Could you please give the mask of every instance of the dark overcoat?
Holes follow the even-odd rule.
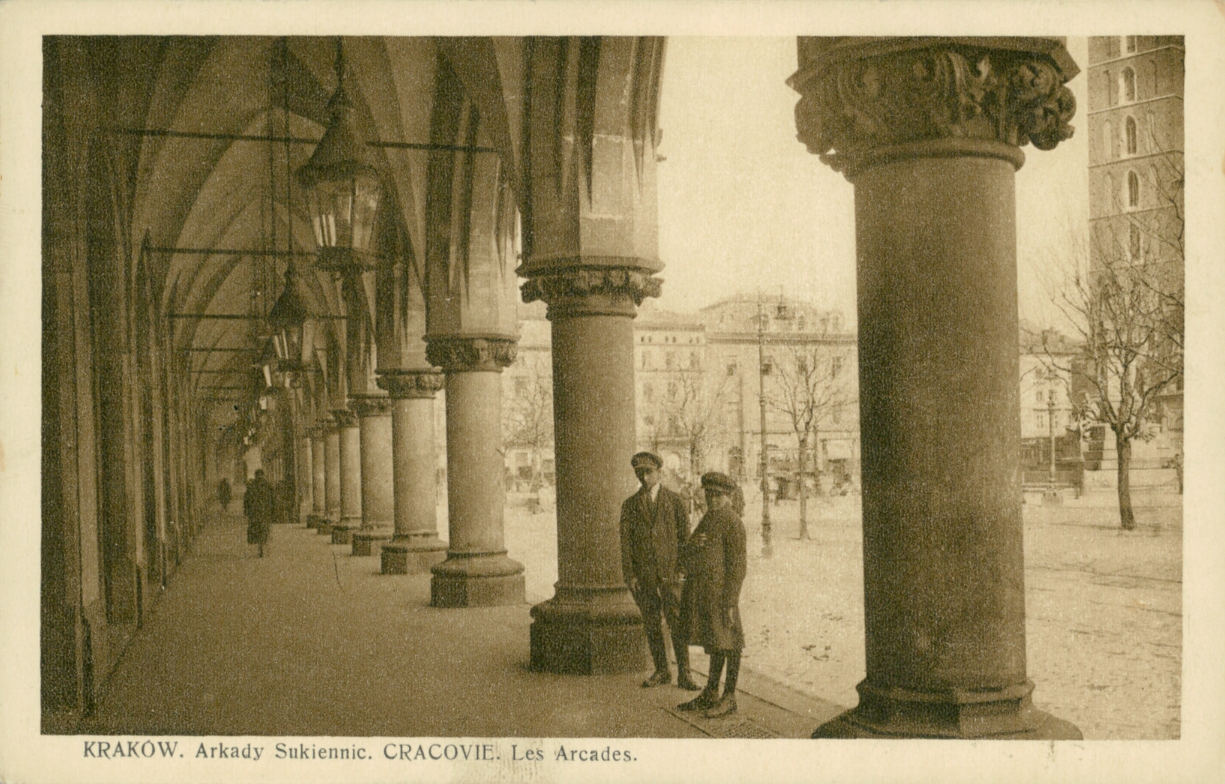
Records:
[[[265,479],[256,477],[247,483],[243,501],[244,512],[248,518],[247,539],[248,544],[258,544],[267,543],[270,525],[274,514],[274,495],[272,487]]]
[[[681,566],[685,574],[681,624],[690,644],[703,646],[708,653],[720,650],[743,650],[744,636],[738,605],[740,591],[746,575],[747,559],[745,529],[738,515],[729,510],[717,510],[706,513],[681,551]]]
[[[688,536],[688,517],[684,501],[674,492],[660,485],[657,496],[653,504],[648,490],[642,488],[623,503],[620,522],[623,575],[627,583],[636,577],[641,592],[669,591],[675,600],[679,601],[680,577],[678,562],[679,549]]]

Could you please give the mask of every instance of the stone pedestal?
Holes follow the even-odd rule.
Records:
[[[378,384],[387,390],[393,401],[392,424],[394,491],[394,536],[381,549],[381,565],[383,574],[414,574],[426,571],[446,559],[447,545],[437,536],[436,501],[437,496],[434,433],[434,395],[443,385],[442,375],[430,371],[380,372]]]
[[[311,430],[311,449],[312,503],[311,513],[308,517],[308,526],[317,529],[326,519],[326,447],[327,429],[317,426]]]
[[[392,400],[385,395],[365,395],[351,399],[351,406],[358,415],[360,432],[362,521],[359,530],[352,532],[352,556],[366,556],[376,554],[379,543],[391,540],[393,520],[392,411]]]
[[[514,360],[515,342],[504,337],[441,338],[431,335],[426,353],[431,363],[442,367],[446,374],[446,413],[448,480],[449,544],[446,560],[432,568],[431,596],[434,607],[459,607],[515,604],[525,602],[523,566],[507,556],[504,544],[503,517],[504,496],[501,430],[501,369]]]
[[[337,409],[332,412],[338,427],[339,460],[340,472],[340,500],[339,519],[332,524],[331,539],[332,544],[351,544],[351,532],[360,528],[362,519],[361,492],[361,457],[359,424],[357,414],[347,409]]]
[[[858,706],[817,729],[814,738],[1080,738],[1077,728],[1032,708],[1026,662],[1020,473],[1014,172],[1024,161],[1019,144],[1048,149],[1069,135],[1073,101],[1063,82],[1077,71],[1054,39],[833,39],[800,39],[801,69],[790,82],[803,96],[795,112],[802,142],[855,184],[857,247],[866,669]]]
[[[649,661],[640,614],[625,584],[621,568],[620,507],[636,486],[630,464],[635,444],[633,341],[632,320],[636,306],[647,293],[658,294],[659,283],[649,277],[649,271],[629,269],[586,270],[534,276],[524,288],[524,300],[545,299],[552,327],[557,493],[558,580],[554,597],[532,608],[531,667],[535,670],[564,673],[599,674],[647,670]]]

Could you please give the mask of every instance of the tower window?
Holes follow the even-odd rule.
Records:
[[[1137,50],[1137,36],[1124,36],[1124,51],[1127,53],[1135,53]]]
[[[1134,119],[1130,116],[1126,118],[1125,125],[1126,149],[1128,155],[1135,155],[1138,149],[1137,130],[1137,125]]]
[[[1132,223],[1129,228],[1129,255],[1132,260],[1139,259],[1141,254],[1141,235],[1139,227]]]
[[[1127,174],[1127,203],[1130,208],[1135,208],[1139,206],[1140,198],[1140,185],[1138,176],[1133,170]]]
[[[1132,102],[1136,100],[1136,81],[1134,69],[1127,68],[1122,71],[1122,86],[1123,100],[1127,102]]]

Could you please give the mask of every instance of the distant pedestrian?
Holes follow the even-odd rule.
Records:
[[[217,496],[224,512],[228,512],[228,506],[232,498],[232,491],[228,479],[222,478],[219,484],[217,492]]]
[[[654,453],[642,452],[633,456],[631,464],[641,485],[640,490],[622,504],[620,526],[623,575],[643,618],[644,629],[656,671],[641,685],[645,688],[671,683],[662,623],[665,618],[671,635],[678,672],[677,685],[683,689],[696,691],[699,687],[690,679],[687,643],[680,627],[680,607],[681,585],[677,554],[688,535],[688,515],[684,500],[677,494],[663,487],[659,481],[662,462]]]
[[[710,658],[708,682],[698,697],[677,707],[687,711],[704,710],[708,719],[725,716],[737,711],[735,696],[744,636],[738,605],[740,591],[747,571],[746,533],[742,522],[732,507],[736,484],[723,473],[711,472],[701,477],[708,510],[681,551],[681,565],[685,575],[681,623],[689,644],[702,645]],[[719,697],[719,683],[726,664],[726,678],[723,694]]]
[[[270,527],[274,514],[274,489],[264,477],[264,471],[258,468],[252,481],[247,483],[243,501],[244,513],[248,517],[247,544],[258,544],[258,555],[263,559],[269,538]]]

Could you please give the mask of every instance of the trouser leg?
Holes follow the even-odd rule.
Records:
[[[725,653],[716,650],[710,657],[708,682],[703,692],[715,697],[718,693],[720,680],[725,661]]]
[[[729,651],[726,655],[727,674],[724,689],[724,696],[733,695],[736,689],[741,658],[741,651]]]
[[[658,596],[649,595],[644,593],[639,602],[639,606],[643,619],[644,630],[656,672],[668,672],[668,667],[665,644],[662,627],[661,605]]]

